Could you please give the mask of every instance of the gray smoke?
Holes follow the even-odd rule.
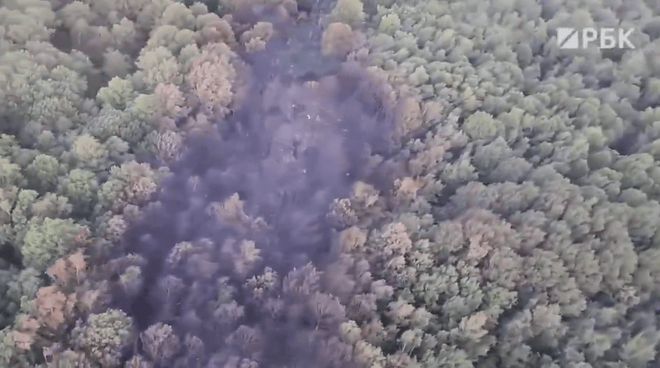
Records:
[[[381,100],[388,88],[356,64],[325,59],[320,54],[318,22],[311,20],[295,27],[275,22],[279,36],[272,40],[265,51],[243,56],[250,70],[246,97],[230,116],[217,123],[217,130],[211,134],[189,137],[184,155],[171,167],[172,175],[165,181],[157,201],[126,234],[126,250],[142,256],[142,289],[134,293],[118,292],[115,303],[132,314],[141,330],[159,321],[171,325],[181,340],[195,346],[180,349],[175,359],[160,366],[180,366],[219,367],[240,366],[237,358],[265,367],[333,367],[326,356],[330,344],[338,351],[346,351],[335,337],[338,321],[330,318],[325,325],[311,320],[299,305],[307,305],[304,296],[277,295],[278,311],[268,315],[246,286],[246,281],[273,271],[282,279],[293,270],[294,275],[312,263],[320,272],[333,258],[332,246],[336,231],[326,216],[332,200],[347,196],[356,181],[361,180],[381,188],[387,185],[378,166],[372,164],[374,155],[387,155],[391,145],[392,118]],[[237,264],[235,251],[243,241],[253,242],[260,251],[258,263],[247,268]],[[237,226],[235,219],[219,217],[216,210],[232,197],[242,203],[243,226]],[[173,249],[182,242],[189,244],[186,262],[172,265]],[[327,307],[337,309],[341,320],[341,307],[328,296]],[[236,323],[223,323],[232,312],[240,315]],[[254,12],[243,17],[256,17]]]

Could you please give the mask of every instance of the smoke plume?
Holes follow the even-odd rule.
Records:
[[[142,330],[159,322],[172,326],[180,343],[159,347],[173,349],[168,355],[181,366],[235,367],[299,367],[350,366],[350,348],[336,337],[339,324],[346,319],[342,305],[335,296],[325,292],[321,275],[326,266],[337,260],[335,224],[327,214],[334,200],[348,195],[356,182],[366,182],[377,187],[387,186],[378,164],[391,148],[392,119],[387,107],[392,90],[375,75],[355,63],[343,63],[321,57],[317,22],[312,18],[294,27],[271,16],[268,20],[275,24],[276,34],[264,51],[242,55],[247,66],[241,100],[229,116],[215,124],[216,129],[210,134],[191,136],[180,160],[174,164],[157,200],[128,232],[125,239],[126,249],[138,255],[142,276],[138,290],[125,287],[117,293],[116,303],[129,312]],[[154,336],[143,338],[141,352],[153,351]],[[269,17],[267,13],[246,12],[245,18]],[[171,360],[160,365],[173,366]]]

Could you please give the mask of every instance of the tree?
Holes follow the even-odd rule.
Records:
[[[58,219],[46,218],[42,220],[35,219],[30,221],[23,243],[20,247],[20,251],[25,265],[43,271],[57,259],[66,255],[78,248],[85,245],[87,235],[89,230],[85,226],[77,224],[72,219]]]
[[[60,181],[58,192],[62,195],[66,197],[73,206],[74,213],[82,215],[89,214],[92,210],[96,202],[99,184],[95,174],[90,171],[82,169],[75,169],[69,172],[67,176],[63,177]]]
[[[102,184],[98,195],[100,204],[104,208],[110,209],[116,212],[120,211],[126,206],[130,204],[137,205],[145,204],[157,190],[157,184],[161,176],[159,173],[150,168],[148,164],[130,161],[118,166],[113,166],[110,170],[110,175],[107,181]]]
[[[152,325],[140,335],[140,339],[143,345],[143,348],[149,358],[157,364],[164,364],[174,358],[181,347],[180,341],[174,332],[171,326],[161,323]]]
[[[98,364],[109,367],[120,367],[120,361],[122,354],[122,350],[130,346],[134,334],[132,323],[132,319],[123,312],[115,309],[110,309],[103,313],[90,315],[85,323],[79,323],[74,329],[72,333],[74,343],[76,347],[85,351],[89,358]]]
[[[357,36],[353,31],[349,25],[337,22],[333,22],[328,25],[322,36],[322,53],[327,56],[333,56],[339,58],[345,58],[348,53],[356,47]]]
[[[331,13],[331,16],[333,20],[345,23],[351,26],[356,26],[360,24],[365,18],[365,14],[363,10],[363,5],[362,0],[339,0],[336,4]]]
[[[188,87],[195,95],[203,106],[223,116],[227,114],[229,105],[233,102],[237,72],[232,62],[234,55],[232,51],[224,44],[220,43],[210,44],[203,48],[200,55],[192,60],[189,72],[185,78]]]
[[[26,175],[29,182],[32,187],[41,192],[52,190],[57,183],[57,179],[61,172],[61,165],[55,157],[43,154],[38,154],[26,169]]]

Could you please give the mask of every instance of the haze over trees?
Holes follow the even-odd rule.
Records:
[[[0,367],[216,368],[355,367],[376,368],[499,367],[640,368],[660,366],[660,11],[655,0],[458,1],[436,0],[225,0],[201,2],[164,0],[0,0]],[[557,27],[635,27],[632,50],[560,50],[555,39]]]

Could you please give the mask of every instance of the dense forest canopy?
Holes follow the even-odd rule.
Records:
[[[0,367],[39,368],[650,368],[660,366],[660,2],[655,0],[212,0],[203,2],[163,0],[0,0]],[[632,28],[632,48],[559,48],[557,28]]]

